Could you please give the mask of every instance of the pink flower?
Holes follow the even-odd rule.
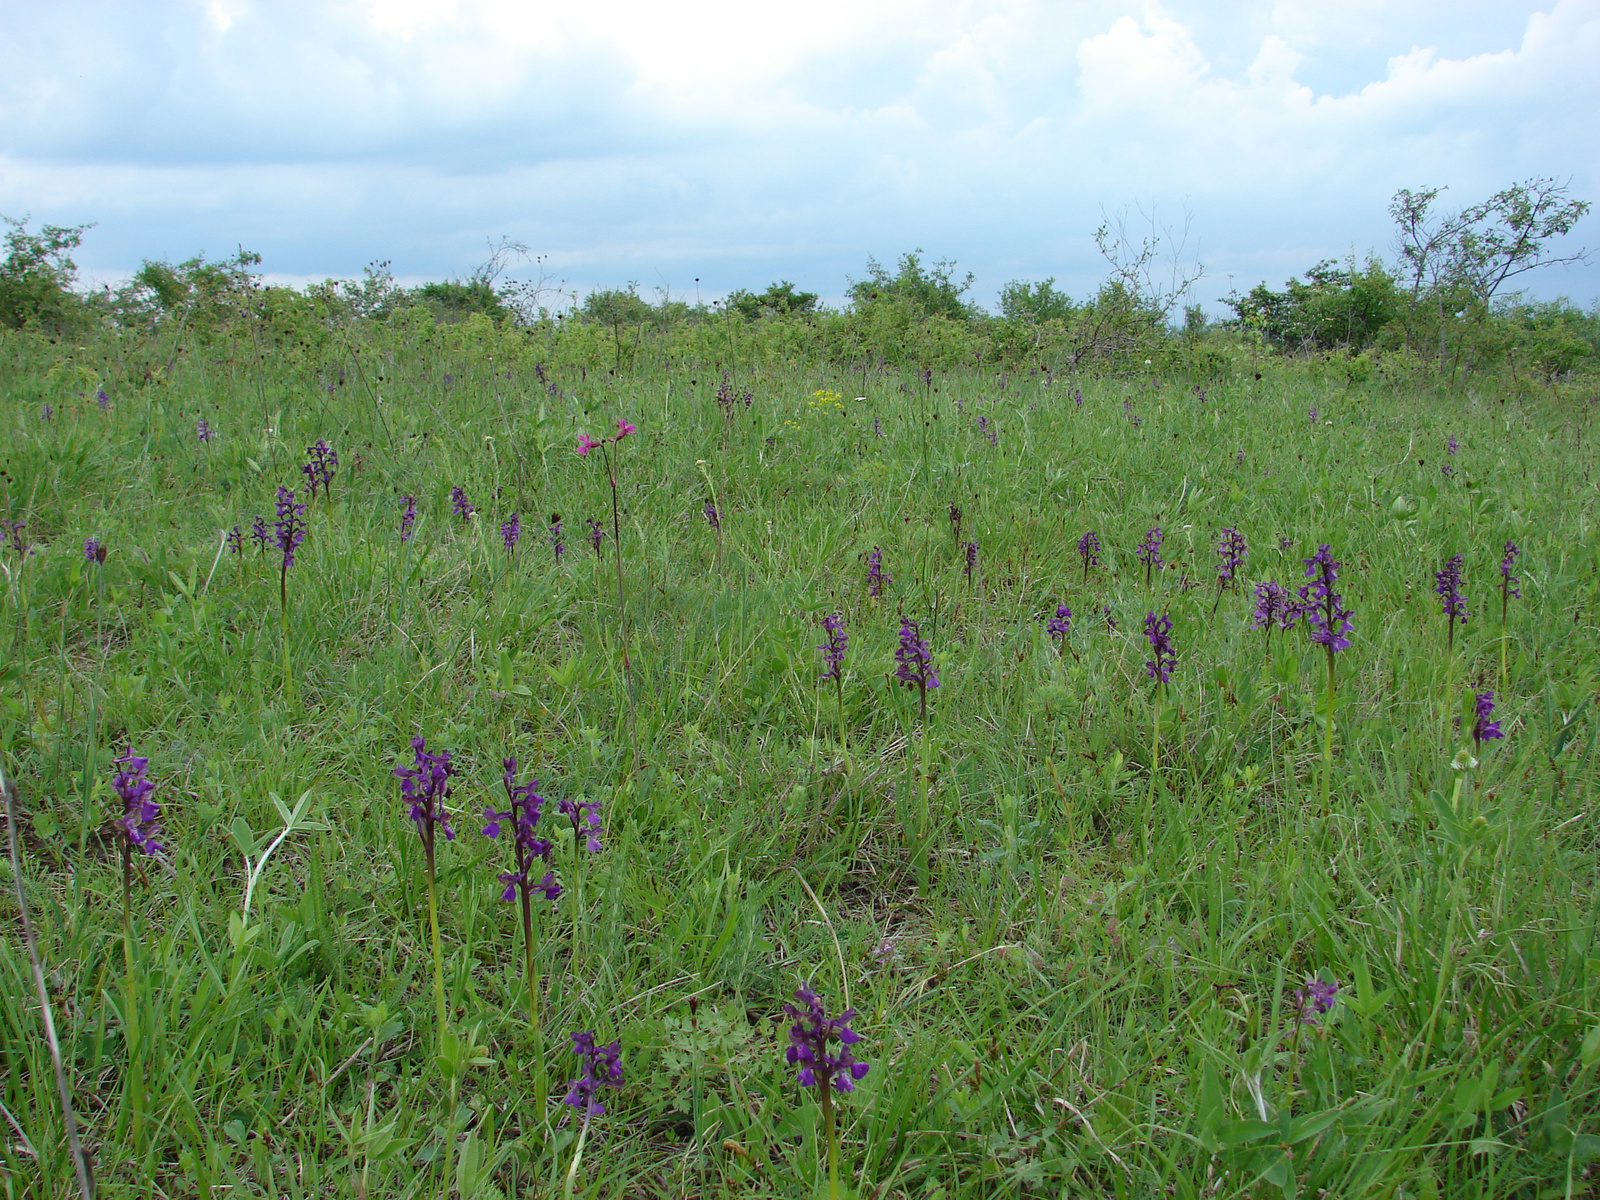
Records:
[[[636,431],[636,426],[628,421],[624,418],[619,417],[617,421],[618,432],[615,439],[619,441]]]
[[[586,433],[580,433],[579,437],[578,454],[585,455],[592,449],[602,444],[601,442],[591,438]]]

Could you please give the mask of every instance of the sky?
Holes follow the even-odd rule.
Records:
[[[0,214],[65,225],[94,223],[77,257],[87,280],[125,279],[141,262],[259,251],[268,277],[287,282],[353,276],[383,260],[403,282],[466,276],[504,236],[540,257],[513,272],[574,291],[638,282],[643,294],[706,300],[782,278],[837,301],[873,258],[887,265],[914,248],[974,273],[973,298],[990,305],[1007,280],[1052,278],[1072,295],[1089,295],[1106,273],[1093,233],[1119,216],[1205,267],[1196,294],[1213,308],[1230,289],[1282,281],[1323,259],[1393,251],[1387,204],[1397,188],[1447,187],[1440,203],[1460,207],[1531,176],[1569,180],[1573,196],[1600,200],[1600,0],[806,0],[806,4],[718,0],[267,0],[0,0]],[[1526,277],[1535,295],[1600,298],[1600,260]],[[1566,241],[1600,247],[1600,211]]]

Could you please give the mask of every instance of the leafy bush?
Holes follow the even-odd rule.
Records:
[[[970,273],[958,281],[954,276],[955,266],[954,260],[939,260],[924,268],[920,249],[901,255],[896,272],[892,274],[873,258],[869,257],[867,267],[868,279],[854,282],[848,290],[849,297],[858,312],[881,306],[901,309],[912,320],[939,317],[962,322],[981,314],[977,306],[962,298],[971,287],[974,276]]]
[[[89,316],[84,300],[73,291],[77,268],[70,254],[80,245],[84,231],[90,226],[43,226],[38,233],[29,232],[27,219],[0,218],[7,227],[4,238],[7,255],[0,267],[0,326],[16,329],[33,324],[55,334],[84,324]]]
[[[819,298],[816,293],[797,291],[791,282],[786,280],[770,284],[764,292],[758,294],[739,288],[727,296],[726,306],[752,322],[763,317],[790,314],[809,315],[816,312]]]
[[[1225,300],[1242,326],[1257,331],[1279,349],[1304,351],[1348,348],[1358,351],[1374,343],[1385,326],[1400,316],[1402,301],[1395,278],[1376,257],[1369,257],[1364,267],[1358,267],[1352,259],[1342,266],[1333,260],[1324,260],[1305,272],[1305,279],[1290,278],[1282,292],[1273,292],[1264,281],[1243,296],[1232,296]]]

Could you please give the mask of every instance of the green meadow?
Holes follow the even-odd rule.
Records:
[[[0,905],[0,1175],[7,1197],[72,1195],[73,1163],[16,896],[25,897],[81,1138],[102,1196],[601,1197],[1562,1197],[1595,1195],[1600,1014],[1595,831],[1600,541],[1592,388],[1279,358],[1229,344],[1107,376],[957,363],[923,371],[784,349],[744,357],[712,327],[695,353],[650,356],[501,327],[480,319],[453,326],[391,320],[298,354],[259,336],[1,334],[0,764],[15,787],[15,856]],[[838,1185],[828,1183],[824,1108],[784,1056],[799,986],[854,1016],[866,1076],[835,1100]],[[509,757],[538,782],[558,899],[533,894],[531,977],[520,904],[500,899],[513,847],[481,834]],[[1257,583],[1300,589],[1321,545],[1336,559],[1351,646],[1330,656],[1306,627],[1253,628]],[[418,737],[451,756],[450,839],[437,838],[438,1003],[424,848],[396,779]],[[592,1117],[567,1104],[575,1030],[620,1042],[622,1079]],[[114,758],[147,757],[164,849],[127,854]],[[250,536],[283,485],[308,507],[293,564]],[[940,684],[925,695],[896,677],[903,618],[916,621]],[[1169,615],[1176,665],[1164,686],[1150,678],[1146,614]],[[1458,553],[1468,620],[1446,622],[1435,576]],[[1219,584],[1217,543],[1231,526],[1250,548],[1234,586]],[[302,467],[319,439],[338,455],[331,482],[310,497]],[[849,637],[838,680],[824,677],[828,613]],[[600,850],[557,805],[598,805]],[[1502,738],[1475,739],[1477,695],[1490,692]],[[1161,564],[1134,558],[1159,526]],[[1077,547],[1091,529],[1104,547],[1092,566]],[[1501,591],[1507,540],[1519,597]],[[868,556],[892,579],[869,595]]]

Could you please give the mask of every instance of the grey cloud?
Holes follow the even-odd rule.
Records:
[[[1086,91],[1084,39],[1106,35],[1124,6],[1012,5],[821,56],[709,108],[646,86],[614,47],[597,42],[504,56],[469,32],[450,45],[381,39],[326,5],[274,6],[218,35],[199,9],[101,7],[103,22],[80,39],[75,30],[87,8],[33,9],[0,40],[0,211],[32,210],[52,220],[100,220],[83,259],[111,274],[144,258],[227,251],[240,242],[267,255],[268,268],[294,274],[352,274],[372,258],[390,258],[402,275],[462,273],[483,256],[484,239],[508,232],[546,253],[574,285],[668,281],[681,294],[698,274],[705,295],[781,275],[833,297],[872,253],[885,260],[916,245],[975,269],[985,298],[1011,277],[1051,275],[1081,293],[1103,274],[1090,238],[1106,207],[1151,199],[1175,218],[1187,202],[1212,273],[1208,295],[1301,270],[1322,257],[1387,246],[1386,200],[1396,187],[1449,182],[1462,203],[1530,173],[1574,173],[1580,194],[1595,195],[1600,139],[1588,117],[1600,104],[1589,53],[1600,53],[1600,3],[1565,0],[1558,37],[1527,48],[1492,31],[1462,53],[1517,49],[1506,61],[1466,61],[1396,82],[1386,65],[1331,98],[1249,81],[1249,68],[1274,25],[1268,5],[1240,5],[1234,24],[1200,21],[1198,0],[1171,5],[1197,66],[1191,83],[1157,72],[1146,94]],[[1281,30],[1307,62],[1362,40]],[[1539,281],[1540,289],[1594,294],[1600,279],[1593,270]],[[1388,56],[1410,51],[1410,35],[1378,38]],[[1152,50],[1125,37],[1119,54]],[[128,12],[163,14],[127,25]]]

